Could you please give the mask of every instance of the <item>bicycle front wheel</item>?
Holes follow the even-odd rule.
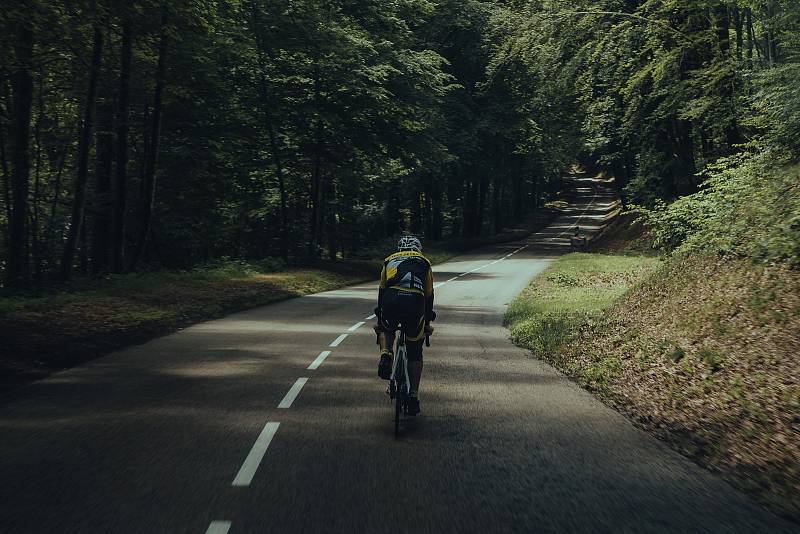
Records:
[[[400,419],[401,417],[403,401],[404,393],[402,389],[402,385],[399,385],[396,392],[395,399],[394,429],[395,433],[395,438],[398,438],[399,434]]]

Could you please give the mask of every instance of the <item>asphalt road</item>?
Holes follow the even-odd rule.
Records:
[[[393,438],[392,408],[376,375],[377,351],[368,318],[374,305],[375,283],[288,301],[204,323],[106,357],[27,386],[0,406],[0,532],[396,532],[798,532],[798,527],[767,512],[714,476],[667,448],[546,365],[511,344],[501,322],[506,304],[564,247],[576,223],[589,233],[597,230],[614,201],[606,185],[586,180],[572,211],[526,242],[490,247],[436,267],[438,327],[426,360],[421,394],[422,414],[404,425],[400,441]]]

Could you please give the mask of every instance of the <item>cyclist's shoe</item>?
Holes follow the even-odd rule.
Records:
[[[420,406],[418,397],[414,396],[410,396],[407,401],[407,414],[411,416],[416,416],[420,411]]]
[[[392,356],[390,352],[386,351],[380,355],[380,359],[378,369],[378,375],[381,379],[388,380],[391,378],[392,368]]]

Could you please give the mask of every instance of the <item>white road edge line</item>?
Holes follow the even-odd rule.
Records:
[[[353,332],[365,324],[365,322],[364,321],[360,321],[352,326],[348,329],[348,332]]]
[[[451,282],[455,281],[458,277],[457,276],[452,278],[448,280],[447,281],[447,282]]]
[[[239,487],[249,486],[280,424],[279,422],[267,422],[254,444],[236,476],[232,482],[232,486]]]
[[[300,377],[296,381],[279,404],[278,408],[282,409],[286,409],[290,408],[292,404],[299,394],[301,390],[308,380],[308,377]]]
[[[338,336],[329,346],[332,347],[337,347],[344,339],[348,337],[348,334],[345,333]]]
[[[226,521],[216,520],[211,522],[207,530],[206,529],[206,534],[227,534],[231,526],[231,521]]]
[[[440,282],[433,285],[434,289],[442,286],[446,284],[448,282]]]
[[[322,351],[316,358],[307,368],[309,370],[314,370],[318,368],[325,360],[331,353],[331,351]]]
[[[364,319],[369,320],[371,320],[376,318],[376,315],[374,314],[372,314]]]

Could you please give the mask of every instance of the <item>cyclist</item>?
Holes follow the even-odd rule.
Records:
[[[406,336],[406,343],[410,380],[408,411],[409,415],[416,415],[419,411],[418,391],[423,365],[422,356],[423,340],[433,332],[430,322],[436,318],[433,309],[434,296],[431,263],[422,253],[422,245],[419,239],[411,235],[404,235],[399,241],[397,247],[398,251],[385,259],[382,270],[376,311],[377,323],[375,327],[378,336],[381,352],[378,370],[379,377],[386,380],[390,379],[392,368],[392,350],[394,343],[396,330],[401,326]]]

